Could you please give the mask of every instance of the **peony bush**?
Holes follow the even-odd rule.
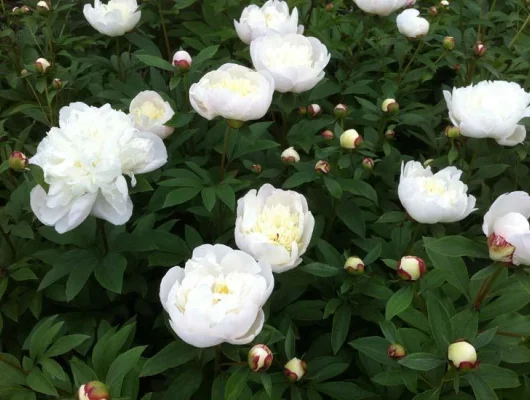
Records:
[[[288,0],[82,0],[0,1],[0,332],[0,400],[63,399],[366,400],[517,400],[530,398],[530,179],[527,132],[530,125],[530,6],[527,0]]]

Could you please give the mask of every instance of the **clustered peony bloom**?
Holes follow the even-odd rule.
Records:
[[[358,7],[365,12],[370,14],[374,14],[382,16],[387,16],[396,10],[409,5],[409,0],[354,0]]]
[[[490,258],[496,261],[509,262],[515,265],[530,265],[530,226],[528,219],[530,216],[530,197],[527,193],[520,191],[504,194],[498,197],[484,216],[483,227],[483,232],[488,238],[488,242]]]
[[[271,184],[265,184],[258,191],[254,189],[249,191],[244,197],[238,200],[237,215],[235,231],[235,240],[238,247],[242,250],[254,256],[257,260],[266,262],[272,266],[273,272],[280,273],[292,269],[301,263],[301,257],[306,251],[312,236],[315,223],[314,217],[308,208],[307,202],[304,196],[295,192],[276,189]]]
[[[164,139],[174,132],[174,128],[163,125],[168,122],[175,114],[169,103],[165,101],[157,92],[151,91],[141,91],[131,102],[129,108],[129,114],[134,123],[135,128],[141,131],[151,132]]]
[[[302,34],[304,30],[303,26],[298,24],[298,12],[297,7],[293,9],[291,14],[289,14],[289,6],[285,1],[273,0],[268,0],[261,8],[254,4],[250,5],[243,10],[239,22],[234,19],[234,25],[239,37],[245,44],[249,44],[256,38],[273,33],[277,33],[282,35],[299,33],[297,34]]]
[[[31,191],[31,208],[39,220],[46,225],[54,226],[57,232],[62,233],[72,230],[83,222],[89,214],[108,221],[115,225],[121,225],[127,222],[131,216],[133,207],[129,194],[124,174],[130,176],[133,187],[136,182],[134,175],[150,172],[165,164],[167,160],[167,151],[161,139],[153,133],[135,130],[132,120],[124,113],[113,109],[108,104],[101,107],[90,107],[83,103],[73,103],[60,110],[59,127],[53,127],[39,145],[36,154],[29,162],[42,167],[45,182],[50,185],[47,193],[39,184]]]
[[[202,77],[199,82],[192,85],[189,92],[190,103],[197,113],[209,120],[219,116],[228,120],[245,121],[260,119],[265,115],[271,104],[274,91],[274,83],[269,74],[254,71],[246,67],[229,63],[222,66],[217,70],[209,72]]]
[[[452,92],[444,91],[445,98],[449,111],[449,117],[454,125],[459,127],[463,136],[475,138],[494,138],[500,145],[509,146],[514,146],[524,141],[526,136],[526,128],[518,123],[525,117],[530,117],[530,93],[528,93],[516,83],[503,81],[482,81],[477,84],[462,88],[453,88]]]
[[[162,280],[160,288],[160,301],[169,315],[171,327],[182,340],[196,347],[203,348],[217,345],[226,342],[237,345],[250,343],[260,332],[264,323],[264,315],[262,308],[273,290],[274,281],[270,265],[262,261],[257,262],[250,255],[223,245],[203,245],[194,249],[191,259],[186,262],[185,268],[173,267],[166,274]]]
[[[275,90],[282,93],[289,92],[300,93],[311,89],[325,77],[324,69],[330,61],[330,55],[325,45],[321,43],[318,39],[297,34],[291,34],[283,36],[276,34],[258,37],[251,43],[250,50],[252,62],[257,71],[267,71],[272,75],[275,85]]]
[[[94,5],[85,4],[83,11],[85,17],[91,26],[99,32],[108,36],[114,37],[121,36],[130,31],[137,25],[141,17],[141,12],[137,10],[138,8],[137,0],[110,0],[107,4],[103,4],[100,0],[95,0]]]
[[[424,36],[428,33],[430,25],[428,21],[424,18],[420,17],[420,12],[416,9],[407,9],[400,13],[397,17],[396,21],[399,32],[409,38],[418,38]]]
[[[467,194],[468,186],[459,180],[463,172],[452,166],[443,169],[435,174],[431,173],[431,167],[424,168],[421,163],[409,160],[406,164],[402,163],[401,176],[398,188],[399,199],[409,215],[418,222],[422,223],[433,224],[442,222],[447,223],[459,221],[467,217],[475,208],[476,200],[474,196]]]

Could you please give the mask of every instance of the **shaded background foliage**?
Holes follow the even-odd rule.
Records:
[[[141,2],[142,22],[118,41],[95,33],[82,16],[83,1],[53,1],[49,13],[37,13],[32,2],[28,14],[12,15],[13,1],[1,3],[0,60],[1,245],[0,250],[0,396],[7,399],[71,398],[79,385],[96,378],[107,383],[116,398],[168,399],[282,399],[518,399],[530,397],[530,350],[526,342],[530,334],[530,281],[524,270],[503,269],[489,296],[477,305],[477,292],[493,271],[481,229],[482,216],[496,196],[515,189],[529,192],[527,144],[505,149],[488,140],[447,139],[442,132],[449,122],[441,90],[489,79],[511,80],[530,88],[528,5],[524,0],[454,0],[446,11],[433,1],[419,0],[416,6],[426,15],[429,7],[437,6],[438,14],[430,17],[431,31],[422,41],[409,41],[396,32],[394,15],[384,18],[364,15],[351,1],[294,0],[288,4],[298,7],[307,34],[319,38],[333,54],[324,82],[302,95],[276,94],[270,111],[263,120],[245,126],[230,138],[228,175],[220,182],[219,165],[225,122],[207,121],[190,111],[186,88],[209,70],[229,61],[250,65],[248,47],[237,38],[232,22],[249,2],[237,0],[151,0]],[[222,345],[221,361],[216,363],[215,349],[196,350],[173,337],[158,300],[159,281],[169,266],[182,265],[196,245],[215,242],[233,245],[234,210],[237,197],[266,182],[305,194],[317,222],[311,245],[300,268],[276,276],[276,289],[266,307],[268,321],[256,343],[266,343],[275,352],[275,363],[268,373],[252,374],[244,364],[249,346]],[[133,96],[143,89],[159,91],[177,113],[170,123],[177,131],[166,141],[170,158],[164,169],[140,177],[133,193],[134,216],[126,226],[116,227],[90,218],[74,231],[61,235],[37,222],[29,207],[29,190],[42,179],[36,169],[19,174],[8,169],[7,158],[14,149],[32,155],[48,129],[57,123],[59,108],[75,100],[98,106],[107,103],[126,111]],[[459,223],[422,226],[408,220],[396,195],[401,161],[431,159],[435,169],[454,164],[465,172],[463,179],[477,198],[478,211]],[[470,340],[478,350],[482,366],[471,373],[459,375],[445,363],[447,343],[460,338]],[[430,272],[415,285],[396,280],[396,260],[407,253],[425,258]],[[287,384],[280,367],[294,355],[308,361],[308,376],[298,384]],[[345,129],[355,128],[365,137],[364,145],[352,154],[341,151],[337,137]],[[179,74],[167,60],[181,47],[194,56],[190,74]],[[362,276],[348,276],[342,267],[348,255],[363,257],[368,272]],[[279,161],[283,145],[294,146],[302,155],[301,163],[285,166]],[[410,356],[398,362],[385,355],[389,344],[402,343]],[[381,102],[387,97],[396,98],[402,110],[391,117],[380,110]],[[318,102],[324,111],[315,119],[300,115],[297,108]],[[329,160],[331,173],[323,177],[313,172],[316,160]],[[47,74],[39,74],[32,63],[41,56],[53,63]],[[350,111],[344,120],[335,119],[332,108],[341,101]],[[441,46],[444,36],[454,36],[457,48],[449,52]],[[484,41],[488,51],[480,58],[472,50],[477,41]],[[373,171],[360,167],[364,156],[376,160]],[[328,142],[319,135],[323,129],[331,129],[336,137]],[[63,81],[60,90],[51,84],[54,77]],[[253,166],[260,164],[263,171],[256,175]]]

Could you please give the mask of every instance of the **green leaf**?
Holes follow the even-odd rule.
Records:
[[[116,358],[125,344],[134,334],[136,324],[132,323],[122,327],[118,332],[114,333],[114,330],[110,330],[102,337],[100,337],[93,350],[92,355],[92,363],[95,370],[100,377],[106,376],[109,368],[111,364]]]
[[[504,173],[509,166],[510,165],[504,164],[491,164],[480,167],[478,170],[471,178],[472,181],[484,181],[482,180],[493,178],[500,175]]]
[[[259,374],[262,385],[265,391],[269,397],[272,397],[272,381],[270,375],[266,373],[261,373]]]
[[[484,243],[478,243],[472,240],[462,236],[445,236],[439,239],[429,240],[425,240],[425,247],[429,250],[431,250],[439,254],[451,257],[460,257],[464,256],[476,258],[484,258],[489,259],[489,255],[487,247]]]
[[[424,371],[428,371],[446,363],[446,360],[431,354],[427,353],[413,353],[398,361],[398,363],[408,368],[415,370]]]
[[[56,316],[52,316],[42,321],[34,327],[30,335],[27,340],[29,340],[29,351],[31,359],[34,360],[44,352],[53,339],[52,337],[46,341],[42,340],[44,336],[49,334],[56,319]],[[53,330],[57,334],[57,328]]]
[[[436,269],[444,272],[445,279],[461,293],[468,298],[469,278],[466,266],[461,257],[450,257],[439,253],[431,249],[429,246],[433,239],[424,238],[424,242],[427,249],[427,253],[433,264]]]
[[[331,382],[319,383],[313,386],[316,390],[328,396],[333,399],[338,400],[360,400],[368,398],[372,398],[377,397],[374,393],[370,392],[351,382],[340,382]]]
[[[364,238],[366,234],[366,225],[361,211],[355,203],[350,201],[351,202],[342,202],[337,206],[336,210],[336,214],[351,231],[355,233],[362,238]]]
[[[208,47],[204,49],[198,54],[193,58],[192,70],[193,69],[194,70],[204,62],[211,58],[215,55],[219,48],[219,45],[214,45]]]
[[[317,175],[313,172],[296,172],[287,179],[282,186],[285,189],[291,189],[302,185],[302,184],[311,182],[317,179]]]
[[[521,269],[522,270],[517,270],[515,271],[515,275],[518,281],[528,294],[530,294],[530,276],[526,271]]]
[[[221,200],[229,209],[233,211],[235,207],[236,202],[234,189],[229,185],[223,183],[216,187],[216,193],[217,195]]]
[[[85,256],[87,257],[82,260],[78,260],[77,264],[72,271],[71,271],[66,284],[66,297],[67,301],[70,301],[77,296],[88,280],[92,274],[94,270],[99,263],[99,258],[96,253],[91,252]]]
[[[134,368],[140,359],[141,355],[147,346],[139,346],[129,350],[124,353],[119,355],[112,363],[108,371],[105,382],[113,392],[119,393],[121,391],[122,381],[126,374]]]
[[[207,210],[211,212],[213,209],[215,205],[216,201],[216,189],[212,187],[207,187],[202,189],[201,194],[201,198],[202,196],[203,203]]]
[[[87,340],[90,339],[90,336],[81,334],[75,334],[71,335],[63,336],[57,339],[50,348],[43,354],[47,357],[55,357],[66,353],[79,346]]]
[[[377,374],[371,378],[373,382],[385,386],[398,386],[403,385],[402,375],[401,371],[386,371]]]
[[[119,254],[115,253],[108,253],[105,257],[96,267],[94,273],[96,278],[102,287],[112,292],[120,294],[122,291],[123,277],[127,264],[126,258]]]
[[[82,361],[74,357],[70,362],[70,366],[74,377],[74,386],[78,387],[81,385],[91,381],[97,380],[98,378],[95,372]]]
[[[248,367],[244,366],[231,373],[231,374],[226,384],[225,391],[225,400],[241,400],[241,394],[246,386],[246,384],[250,371]]]
[[[498,400],[498,398],[494,391],[484,379],[474,371],[467,375],[467,378],[473,390],[475,396],[475,400]]]
[[[453,335],[451,323],[449,315],[447,311],[440,301],[432,294],[427,295],[427,308],[429,321],[433,337],[440,352],[445,353],[449,345],[453,340]]]
[[[162,58],[151,55],[145,54],[135,54],[136,59],[137,58],[143,63],[149,66],[169,71],[175,71],[175,67],[170,63]]]
[[[41,364],[43,371],[44,371],[51,376],[57,379],[62,380],[66,380],[67,376],[60,364],[56,362],[56,361],[49,358],[44,358],[39,361],[40,365]]]
[[[440,395],[441,390],[441,386],[437,388],[431,389],[424,392],[415,396],[412,400],[438,400]]]
[[[52,383],[50,381],[41,371],[41,370],[35,367],[31,370],[26,379],[26,384],[33,390],[37,392],[52,396],[58,397],[58,394]]]
[[[148,360],[147,360],[142,369],[141,374],[142,377],[157,375],[171,368],[175,368],[188,362],[197,356],[198,350],[179,340],[171,343],[165,347]]]
[[[365,266],[370,264],[376,261],[380,256],[382,251],[382,247],[381,243],[377,243],[369,252],[364,258],[362,262],[366,265]]]
[[[342,189],[339,183],[335,180],[329,177],[324,177],[325,186],[333,197],[340,199],[342,196]]]
[[[337,354],[340,349],[344,343],[348,335],[350,324],[352,311],[349,305],[343,303],[337,310],[334,315],[332,327],[331,337],[331,341],[332,347],[334,354]]]
[[[40,283],[38,290],[42,290],[49,286],[68,274],[75,269],[89,269],[93,261],[94,255],[92,251],[81,249],[75,249],[62,254],[60,258],[54,263],[52,269],[48,271]]]
[[[163,205],[164,208],[182,204],[194,198],[201,192],[201,188],[194,187],[196,188],[182,188],[176,189],[170,192],[167,196]]]
[[[299,270],[312,275],[319,277],[329,277],[337,275],[342,270],[340,269],[323,263],[315,262],[299,267]]]
[[[348,344],[353,347],[370,358],[382,364],[393,366],[396,365],[395,361],[389,357],[387,351],[390,344],[385,338],[379,337],[371,336],[373,337],[365,337],[357,339]]]
[[[493,389],[499,389],[514,388],[520,386],[520,382],[518,377],[516,373],[509,369],[500,367],[493,365],[485,364],[481,363],[479,368],[474,372],[486,381],[489,386]]]
[[[395,316],[401,313],[407,309],[411,304],[413,297],[413,290],[411,285],[402,288],[394,293],[392,297],[388,301],[386,305],[385,314],[385,319],[390,320]]]
[[[477,349],[478,349],[485,346],[491,342],[494,338],[497,332],[498,328],[494,326],[494,328],[489,329],[481,333],[472,340],[471,339],[471,344]]]
[[[366,182],[362,180],[355,180],[349,179],[351,180],[342,180],[341,183],[344,189],[345,190],[355,195],[364,197],[370,200],[376,204],[378,204],[378,198],[377,193],[371,185]]]
[[[193,395],[199,388],[203,379],[201,371],[194,368],[189,368],[177,376],[170,386],[165,392],[162,400],[189,400]]]

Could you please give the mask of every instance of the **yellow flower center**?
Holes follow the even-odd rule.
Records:
[[[231,294],[231,291],[226,283],[222,282],[216,282],[213,287],[213,289],[214,297],[212,302],[214,305],[218,303],[222,300],[223,295],[226,295]]]
[[[426,191],[431,194],[434,194],[441,195],[445,194],[447,190],[445,185],[437,179],[427,178],[424,182],[423,186]]]
[[[298,216],[293,214],[288,206],[277,204],[265,207],[264,207],[261,214],[258,219],[256,224],[251,231],[265,235],[271,242],[281,245],[289,251],[291,250],[293,243],[300,243],[302,234]]]
[[[220,88],[229,90],[229,91],[244,97],[253,94],[256,90],[256,86],[248,79],[231,77],[228,77],[209,85],[212,88]]]
[[[139,107],[134,111],[137,123],[141,123],[143,117],[147,117],[150,120],[159,120],[164,114],[164,109],[153,102],[149,101],[146,101]]]

